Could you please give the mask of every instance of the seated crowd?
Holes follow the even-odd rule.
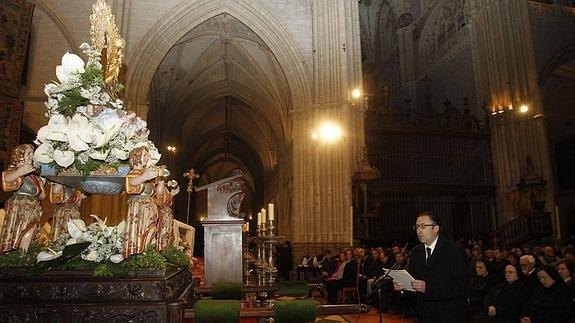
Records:
[[[473,274],[470,282],[469,309],[469,322],[575,322],[575,259],[573,245],[566,245],[558,248],[548,245],[529,247],[525,246],[508,248],[499,246],[485,247],[483,242],[469,241],[460,241],[469,258],[469,268]],[[299,279],[304,279],[310,282],[324,282],[327,295],[327,303],[332,304],[339,302],[368,302],[384,311],[391,307],[403,317],[413,316],[414,299],[412,293],[401,293],[394,290],[390,278],[385,277],[383,268],[409,269],[410,250],[403,252],[398,244],[390,248],[385,247],[337,249],[334,254],[329,250],[320,255],[303,257],[296,271]],[[353,299],[342,297],[341,292],[345,288],[356,288]],[[381,307],[377,302],[381,298]]]

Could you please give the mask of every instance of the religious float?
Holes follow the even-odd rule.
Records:
[[[13,194],[6,204],[6,215],[0,237],[0,322],[7,322],[145,322],[181,322],[192,286],[188,257],[173,242],[178,240],[170,207],[172,197],[180,191],[175,182],[166,180],[169,173],[164,167],[156,166],[161,155],[148,137],[149,132],[145,121],[126,110],[120,96],[123,86],[117,81],[123,58],[124,42],[118,31],[109,7],[103,0],[99,0],[94,5],[90,21],[91,44],[84,43],[80,47],[87,61],[74,54],[66,53],[56,71],[58,81],[45,86],[48,124],[37,131],[36,148],[28,144],[16,147],[9,168],[2,173],[3,189]],[[130,194],[127,217],[115,226],[107,225],[106,220],[91,214],[92,224],[85,223],[77,210],[86,193],[117,194],[125,190]],[[48,196],[53,205],[51,234],[44,237],[38,234],[42,212],[40,201]]]

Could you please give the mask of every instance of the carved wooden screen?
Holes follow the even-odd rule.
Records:
[[[368,155],[371,165],[379,169],[380,177],[374,180],[356,182],[355,202],[361,201],[360,195],[366,197],[365,207],[361,207],[361,202],[356,204],[359,213],[355,218],[354,233],[356,238],[373,239],[389,242],[410,240],[416,238],[412,228],[418,213],[422,211],[430,211],[440,216],[444,234],[452,239],[482,237],[490,231],[495,198],[490,155],[489,135],[479,126],[479,122],[467,113],[461,113],[454,109],[449,108],[441,114],[428,109],[416,115],[403,115],[390,109],[381,109],[368,113],[366,125],[366,140],[368,147]]]

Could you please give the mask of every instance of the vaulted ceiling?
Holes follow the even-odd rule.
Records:
[[[290,136],[286,113],[291,104],[288,83],[279,63],[265,43],[257,35],[238,20],[227,14],[221,14],[209,20],[190,31],[172,47],[157,70],[149,92],[149,98],[151,109],[148,118],[151,130],[156,136],[161,150],[168,145],[176,146],[178,150],[176,157],[178,170],[193,168],[201,174],[200,185],[230,176],[232,170],[239,168],[245,172],[252,190],[263,185],[256,180],[266,178],[273,170],[281,153],[286,151]]]

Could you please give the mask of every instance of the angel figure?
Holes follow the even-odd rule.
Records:
[[[174,197],[181,191],[176,181],[171,180],[167,184],[166,193],[163,202],[158,205],[159,217],[157,231],[157,242],[158,250],[162,251],[167,249],[173,242],[174,219],[172,206]],[[161,179],[157,182],[163,181],[165,180]]]
[[[51,203],[55,204],[52,220],[52,225],[50,239],[52,241],[56,240],[61,234],[68,232],[67,224],[70,220],[79,219],[81,218],[79,209],[82,201],[86,196],[82,191],[56,183],[52,183],[49,198]]]
[[[7,170],[2,172],[2,187],[4,191],[13,193],[6,203],[6,212],[0,236],[0,251],[7,251],[19,248],[23,250],[27,250],[31,242],[35,237],[39,227],[39,223],[42,213],[41,201],[46,195],[44,190],[45,180],[41,177],[34,174],[33,157],[34,147],[29,144],[23,144],[16,147],[11,157],[11,161]]]
[[[128,201],[128,212],[126,220],[126,228],[124,233],[123,252],[125,258],[131,255],[142,253],[147,245],[156,243],[156,234],[158,218],[158,202],[163,202],[165,193],[164,181],[152,181],[161,174],[159,174],[159,168],[150,164],[151,158],[150,153],[147,147],[143,146],[131,150],[129,154],[129,162],[131,169],[126,177],[126,192],[131,195]]]

